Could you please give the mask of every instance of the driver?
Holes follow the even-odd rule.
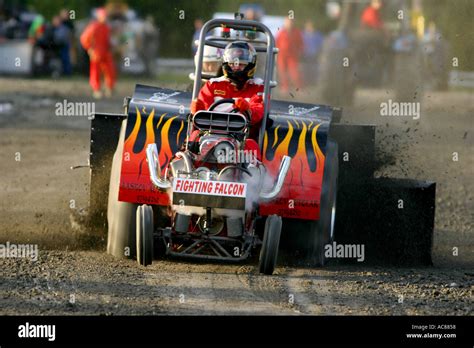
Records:
[[[247,113],[250,117],[250,126],[260,123],[263,117],[263,101],[262,96],[264,87],[262,80],[253,78],[256,69],[257,55],[255,48],[249,43],[242,41],[235,41],[227,45],[223,53],[222,68],[224,76],[210,79],[202,88],[197,99],[193,100],[191,104],[191,113],[194,114],[200,110],[206,110],[215,102],[221,99],[233,98],[235,107],[243,114]]]

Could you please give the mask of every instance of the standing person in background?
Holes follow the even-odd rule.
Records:
[[[202,19],[198,18],[194,20],[194,24],[195,32],[194,32],[191,45],[193,57],[196,53],[197,51],[197,47],[195,43],[197,39],[198,40],[203,26],[203,22]]]
[[[282,29],[278,33],[276,39],[276,45],[279,49],[279,52],[277,62],[278,73],[281,84],[281,92],[286,94],[289,90],[290,79],[292,85],[299,90],[302,86],[299,69],[299,62],[304,48],[303,39],[300,31],[294,27],[292,19],[286,18]]]
[[[62,9],[59,14],[59,16],[63,26],[68,29],[68,37],[66,42],[61,46],[60,51],[60,55],[62,63],[63,69],[63,75],[71,75],[72,71],[71,56],[72,56],[74,41],[74,30],[75,32],[74,24],[69,15],[69,10],[65,9]]]
[[[28,39],[31,44],[35,44],[39,38],[43,35],[46,26],[44,17],[41,15],[36,15],[28,30]]]
[[[363,12],[360,19],[361,26],[367,28],[379,30],[383,29],[383,23],[381,19],[380,10],[382,4],[380,0],[372,0],[369,6],[366,7]]]
[[[324,38],[322,34],[318,31],[314,29],[313,23],[310,21],[305,22],[305,28],[303,33],[304,49],[304,54],[303,58],[304,70],[307,73],[305,82],[307,85],[314,84],[317,80],[317,76],[319,55],[321,51]]]
[[[54,30],[53,34],[54,40],[61,62],[63,75],[70,75],[72,71],[69,52],[70,48],[70,44],[71,34],[69,27],[64,24],[60,16],[55,16],[52,21],[52,23]]]
[[[85,29],[80,38],[81,44],[88,53],[90,58],[90,84],[93,90],[93,94],[94,98],[98,99],[102,97],[101,86],[101,74],[103,74],[105,79],[106,88],[105,92],[107,97],[111,97],[116,80],[116,73],[112,55],[111,53],[110,36],[110,30],[106,22],[107,17],[107,13],[105,9],[99,8],[96,12],[97,19],[89,24]]]

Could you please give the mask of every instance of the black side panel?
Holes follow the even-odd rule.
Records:
[[[95,114],[94,118],[91,122],[90,164],[90,215],[91,221],[95,227],[100,228],[106,227],[107,215],[107,206],[110,172],[113,155],[117,146],[121,125],[126,116],[119,114],[102,114]]]
[[[387,264],[399,266],[418,265],[432,265],[431,255],[434,221],[436,183],[430,182],[402,179],[379,178],[363,183],[348,183],[339,188],[338,197],[337,216],[335,230],[335,238],[337,243],[346,244],[363,244],[365,249],[365,259],[363,264]],[[356,262],[354,258],[351,262]]]
[[[339,186],[356,181],[364,181],[373,177],[375,166],[375,125],[354,125],[332,124],[328,135],[338,143],[339,161],[339,179],[338,177]]]
[[[328,135],[337,141],[339,149],[339,171],[335,238],[337,243],[346,244],[363,244],[365,249],[365,263],[373,264],[410,265],[430,265],[435,211],[435,183],[404,179],[374,178],[374,172],[376,168],[375,147],[375,125],[354,125],[332,124]]]

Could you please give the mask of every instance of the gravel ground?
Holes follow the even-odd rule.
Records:
[[[80,251],[41,251],[38,261],[6,259],[1,268],[0,299],[2,315],[32,315],[151,315],[158,314],[177,315],[192,314],[249,315],[253,314],[296,315],[472,315],[474,272],[470,270],[440,268],[394,269],[370,268],[350,266],[329,266],[321,270],[278,267],[274,276],[261,276],[254,265],[193,264],[166,260],[154,262],[152,266],[144,268],[129,260],[118,260],[104,253]]]
[[[259,276],[255,262],[242,265],[208,264],[166,260],[156,262],[146,269],[129,260],[117,260],[106,254],[100,245],[96,250],[83,250],[83,232],[71,227],[70,213],[87,205],[88,189],[88,169],[70,170],[70,166],[87,163],[89,148],[89,121],[85,118],[58,117],[54,115],[56,101],[90,101],[87,81],[79,79],[51,81],[0,78],[0,104],[11,103],[11,110],[0,109],[0,164],[0,243],[38,243],[41,257],[36,262],[25,259],[0,259],[0,314],[107,314],[264,314],[287,315],[295,314],[394,315],[472,315],[473,301],[474,238],[473,225],[474,160],[472,122],[474,107],[473,94],[465,91],[427,94],[424,101],[421,118],[417,120],[380,117],[379,104],[391,96],[390,91],[359,90],[355,106],[345,110],[343,122],[379,124],[377,139],[380,154],[394,157],[378,174],[433,180],[437,182],[437,205],[433,251],[434,267],[415,269],[385,268],[369,268],[363,265],[344,266],[333,264],[323,269],[277,268],[275,277]],[[119,84],[115,98],[96,103],[96,111],[121,112],[122,96],[132,95],[134,82],[125,79]],[[298,95],[297,100],[314,100],[311,95]],[[459,162],[452,161],[452,152],[459,152]],[[453,247],[459,248],[457,256],[453,255]],[[19,152],[22,160],[15,160]]]

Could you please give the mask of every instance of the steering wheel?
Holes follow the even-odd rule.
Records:
[[[226,99],[221,99],[216,101],[209,107],[208,111],[212,111],[218,106],[222,104],[231,104],[235,105],[235,100],[232,98],[224,98]],[[243,114],[248,118],[246,119],[250,120],[250,114],[247,109],[247,111],[244,111]],[[238,112],[241,112],[238,108],[235,107],[230,111],[234,113]]]

